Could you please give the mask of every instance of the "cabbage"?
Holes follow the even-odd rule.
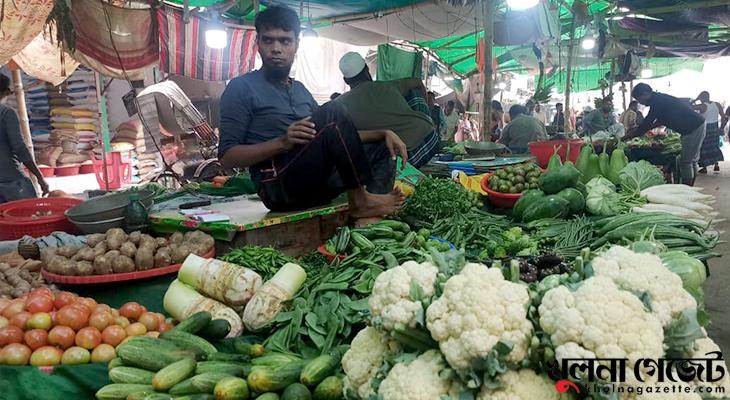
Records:
[[[589,181],[586,185],[587,192],[586,203],[586,207],[589,212],[594,215],[605,216],[613,216],[622,213],[624,209],[622,197],[616,191],[615,185],[605,178],[598,176]]]
[[[619,172],[619,182],[624,190],[635,192],[640,192],[645,189],[650,187],[664,184],[665,180],[663,175],[656,166],[644,160],[641,160],[637,162],[631,162]]]
[[[673,252],[664,253],[660,255],[664,266],[671,271],[679,275],[682,280],[684,288],[688,290],[701,288],[707,277],[705,265],[700,261],[688,255],[687,253],[678,251],[671,251]]]

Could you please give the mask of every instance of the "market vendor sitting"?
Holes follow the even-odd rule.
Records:
[[[529,152],[528,143],[543,140],[547,140],[547,132],[544,124],[536,118],[528,114],[528,110],[525,106],[519,105],[513,105],[509,111],[511,122],[506,125],[498,142],[503,144],[509,148],[513,153],[521,154]]]
[[[271,6],[257,16],[255,22],[258,50],[263,62],[262,68],[232,80],[227,86],[221,100],[221,117],[219,158],[224,168],[249,168],[260,198],[268,208],[274,211],[290,211],[325,205],[344,192],[348,195],[351,217],[362,223],[381,218],[397,210],[404,200],[403,193],[393,188],[396,154],[407,158],[406,147],[394,133],[382,130],[358,131],[342,106],[334,101],[319,107],[308,90],[299,82],[288,77],[299,45],[300,22],[296,13],[285,6]]]
[[[613,105],[612,94],[602,99],[596,99],[595,102],[596,109],[587,114],[583,120],[584,135],[591,136],[602,131],[608,131],[610,127],[617,123],[613,114]]]
[[[407,146],[409,161],[416,169],[427,163],[440,149],[440,135],[432,120],[429,105],[426,101],[429,97],[421,80],[417,78],[410,78],[391,81],[373,81],[365,61],[359,53],[347,52],[340,60],[339,65],[345,81],[352,89],[338,97],[335,102],[344,106],[358,130],[385,130],[396,133]]]

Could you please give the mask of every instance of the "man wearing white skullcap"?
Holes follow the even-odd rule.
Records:
[[[435,129],[426,100],[427,96],[426,89],[421,80],[417,78],[410,78],[391,81],[373,81],[363,56],[355,52],[348,52],[340,59],[339,66],[346,83],[351,87],[350,91],[338,97],[335,101],[345,107],[358,130],[373,130],[386,129],[393,132],[401,138],[408,148],[408,161],[417,168],[428,162],[439,149],[440,135]]]

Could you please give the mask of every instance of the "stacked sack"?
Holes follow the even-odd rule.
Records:
[[[132,182],[136,183],[149,174],[155,171],[158,166],[158,155],[155,149],[147,149],[145,143],[143,125],[138,119],[133,119],[120,124],[116,129],[116,133],[112,141],[112,150],[124,153],[131,152],[132,164]]]
[[[51,132],[49,109],[50,107],[49,96],[54,90],[53,86],[22,73],[22,79],[26,94],[26,103],[33,146],[36,153],[36,159],[39,153],[52,146],[50,142],[50,130]],[[6,105],[13,108],[17,111],[17,104],[15,96],[8,96],[5,102]],[[36,160],[39,166],[47,166],[49,164]]]

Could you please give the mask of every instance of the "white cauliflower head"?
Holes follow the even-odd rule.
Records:
[[[441,400],[443,396],[458,395],[461,387],[450,375],[441,373],[448,368],[440,352],[436,350],[429,350],[409,363],[399,363],[394,365],[380,385],[378,391],[379,398],[383,400]]]
[[[375,393],[371,386],[373,378],[384,363],[386,356],[389,351],[397,351],[398,347],[397,343],[391,340],[372,327],[366,327],[357,334],[353,340],[349,349],[344,355],[341,362],[345,374],[344,381],[344,389],[346,393],[349,393],[362,399],[366,399]]]
[[[664,336],[661,324],[656,317],[645,311],[643,303],[632,293],[619,289],[610,278],[603,277],[593,277],[584,281],[575,292],[564,286],[549,290],[545,295],[538,309],[540,317],[540,326],[549,335],[554,346],[556,357],[559,361],[566,358],[627,358],[631,364],[642,358],[656,359],[663,356],[663,340]]]
[[[483,265],[470,263],[459,273],[446,282],[442,296],[427,308],[427,326],[433,338],[437,341],[450,366],[459,372],[467,370],[474,361],[484,359],[499,341],[509,342],[513,343],[513,348],[506,358],[510,362],[519,362],[526,357],[532,333],[532,326],[527,317],[527,311],[530,301],[528,292],[525,286],[506,281],[499,269],[490,269]]]
[[[490,389],[484,386],[477,396],[477,400],[519,400],[536,399],[543,400],[565,400],[574,398],[572,394],[568,393],[562,394],[557,392],[555,388],[555,382],[545,375],[539,375],[532,370],[528,369],[523,369],[519,370],[509,370],[498,376],[504,387],[497,389]]]
[[[730,396],[730,373],[724,360],[722,361],[713,361],[713,369],[721,365],[725,371],[724,378],[716,382],[701,381],[700,378],[704,378],[705,371],[701,377],[696,378],[693,384],[697,386],[703,386],[705,389],[710,388],[716,389],[721,388],[725,389],[720,391],[714,391],[711,393],[702,393],[706,398],[715,399],[722,399],[726,396]],[[702,338],[695,341],[694,349],[688,358],[710,358],[714,359],[716,355],[710,355],[707,353],[717,352],[721,352],[720,348],[711,338]],[[714,379],[718,376],[716,371],[712,371]]]
[[[656,255],[644,253],[636,253],[624,247],[614,246],[600,256],[591,261],[595,276],[603,276],[611,278],[620,288],[637,293],[647,293],[650,297],[652,312],[660,321],[664,328],[668,325],[684,311],[690,309],[696,309],[697,305],[696,300],[684,289],[681,278],[675,273],[664,267],[660,258]]]
[[[422,300],[428,299],[434,295],[438,271],[437,267],[430,263],[420,263],[409,261],[397,267],[382,272],[375,280],[372,292],[368,301],[369,310],[375,324],[386,330],[391,330],[400,325],[407,327],[414,328],[423,312]],[[423,296],[421,299],[414,299],[411,294],[415,285],[421,288]]]

